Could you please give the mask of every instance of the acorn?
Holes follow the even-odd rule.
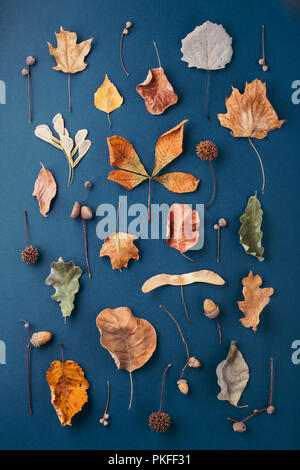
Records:
[[[188,395],[187,394],[189,390],[188,384],[186,380],[184,379],[179,379],[177,382],[178,388],[182,394],[183,393],[184,395]]]
[[[202,365],[198,359],[194,357],[190,357],[188,362],[188,366],[192,368],[197,368],[202,367]]]
[[[31,337],[31,343],[34,347],[38,348],[43,345],[47,343],[52,339],[52,335],[50,332],[46,331],[35,332]]]
[[[70,217],[74,219],[79,217],[80,213],[81,206],[80,205],[78,201],[74,201],[76,202],[74,203]]]
[[[220,311],[218,306],[213,300],[209,299],[205,299],[203,304],[204,312],[204,313],[208,318],[213,319],[217,317],[219,315]]]
[[[86,220],[92,219],[93,215],[92,210],[87,206],[82,206],[81,209],[81,217]]]

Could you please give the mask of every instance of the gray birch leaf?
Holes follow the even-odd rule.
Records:
[[[59,257],[58,262],[51,263],[51,271],[44,284],[54,287],[55,291],[51,298],[59,303],[63,317],[66,323],[66,317],[70,316],[74,307],[75,294],[79,291],[80,286],[78,280],[82,273],[82,269],[78,266],[75,265],[73,261],[65,263],[61,257]]]
[[[241,226],[239,230],[240,242],[247,254],[257,257],[260,262],[264,260],[263,256],[264,250],[262,243],[263,232],[261,231],[262,217],[263,213],[260,202],[257,197],[257,192],[255,195],[250,197],[247,204],[244,214],[240,218]]]
[[[249,370],[248,366],[239,350],[235,345],[236,341],[231,341],[229,352],[225,360],[222,361],[217,367],[216,372],[218,380],[218,385],[220,386],[221,390],[217,397],[220,401],[227,401],[233,405],[237,406],[241,396],[249,380]]]

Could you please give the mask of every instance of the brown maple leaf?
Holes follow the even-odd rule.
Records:
[[[50,388],[51,394],[51,402],[56,412],[62,426],[69,425],[70,427],[72,417],[81,410],[83,406],[88,400],[87,392],[86,391],[89,387],[89,382],[84,378],[84,373],[80,366],[75,361],[69,360],[64,362],[56,361],[52,362],[48,370],[46,378]]]
[[[253,275],[252,271],[250,271],[248,276],[242,279],[243,289],[244,301],[238,301],[238,306],[240,310],[244,313],[245,317],[238,320],[247,328],[252,327],[253,331],[256,331],[258,325],[260,320],[259,317],[262,311],[269,302],[271,297],[274,292],[274,288],[260,288],[262,282],[262,278],[258,275]]]
[[[159,64],[159,68],[151,68],[144,82],[138,85],[136,88],[137,93],[145,100],[145,105],[150,114],[160,115],[169,107],[177,103],[178,97],[174,90],[165,73],[163,68],[161,66],[159,55],[155,41],[153,41]]]
[[[286,120],[279,120],[276,112],[266,96],[266,84],[255,78],[249,85],[246,81],[245,91],[241,94],[237,88],[232,87],[232,93],[230,97],[225,99],[225,102],[227,110],[227,114],[217,114],[218,118],[222,126],[231,129],[231,135],[234,137],[247,137],[250,143],[254,149],[259,159],[263,178],[262,193],[264,192],[265,178],[263,166],[261,158],[257,150],[251,140],[251,138],[263,139],[269,131],[279,129]]]
[[[121,232],[114,232],[108,237],[106,239],[101,248],[99,255],[101,257],[108,256],[110,257],[112,269],[117,269],[121,272],[123,267],[127,267],[130,259],[139,260],[139,252],[138,248],[134,245],[134,241],[138,238],[135,236],[127,233]]]
[[[147,172],[131,143],[123,137],[117,136],[108,137],[107,139],[110,155],[110,164],[121,169],[109,172],[108,179],[114,181],[130,190],[144,181],[148,179],[149,183],[148,204],[148,219],[150,222],[150,188],[152,180],[158,181],[169,190],[176,193],[183,193],[192,192],[196,190],[200,180],[191,174],[182,172],[173,172],[158,176],[159,172],[182,153],[183,131],[184,125],[188,120],[184,120],[176,126],[159,137],[156,144],[155,151],[155,160],[154,167],[151,177]]]
[[[69,109],[70,112],[71,108],[70,85],[70,73],[73,74],[84,70],[88,64],[84,61],[85,57],[90,51],[93,38],[81,42],[77,44],[77,34],[74,32],[66,31],[60,26],[60,33],[55,33],[57,41],[57,48],[54,48],[50,42],[47,42],[49,49],[49,53],[54,56],[57,63],[58,64],[52,68],[55,70],[61,71],[68,74]]]

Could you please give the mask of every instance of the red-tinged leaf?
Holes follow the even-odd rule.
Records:
[[[159,115],[163,113],[168,107],[177,103],[178,97],[173,88],[171,84],[168,80],[163,68],[159,67],[150,69],[147,76],[145,81],[137,86],[136,89],[137,93],[145,100],[145,105],[150,114]]]
[[[198,229],[200,225],[199,213],[195,210],[192,210],[190,206],[186,204],[182,204],[174,203],[170,208],[168,216],[167,233],[167,237],[166,241],[167,245],[177,250],[182,254],[191,248],[198,242],[199,235]]]

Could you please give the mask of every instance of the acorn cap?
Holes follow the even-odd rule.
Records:
[[[33,346],[38,348],[39,347],[47,343],[52,339],[52,335],[50,332],[46,331],[35,332],[31,337],[31,343]]]
[[[158,412],[153,412],[149,417],[149,425],[151,429],[157,432],[165,432],[169,429],[171,422],[170,417],[167,413],[160,411],[156,411]]]
[[[215,318],[219,315],[220,311],[218,306],[213,300],[209,299],[205,299],[204,304],[203,302],[204,313],[207,317],[211,319]]]

